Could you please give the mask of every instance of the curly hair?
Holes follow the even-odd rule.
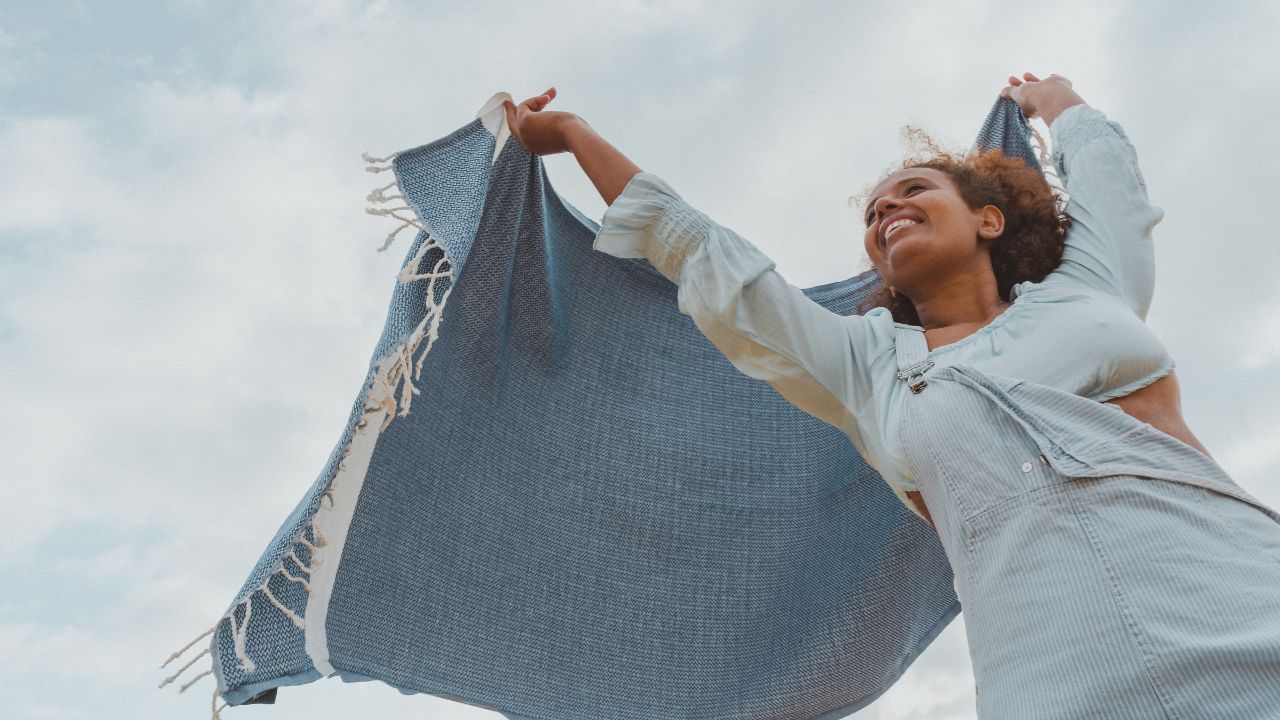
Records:
[[[1024,281],[1040,282],[1061,263],[1066,235],[1072,219],[1064,212],[1064,197],[1051,187],[1043,173],[1026,165],[1022,159],[1008,156],[997,149],[979,153],[955,153],[943,149],[923,131],[907,125],[904,132],[908,139],[924,145],[927,153],[912,153],[896,168],[883,175],[881,180],[896,171],[911,168],[929,168],[946,173],[955,183],[964,202],[973,211],[990,204],[999,208],[1005,219],[1005,232],[990,245],[992,265],[1000,296],[1008,301],[1013,286]],[[858,312],[863,313],[877,307],[889,308],[895,322],[921,325],[913,302],[902,294],[892,294],[887,283],[881,277],[869,295],[859,304]],[[869,190],[854,198],[865,208]],[[1036,140],[1044,143],[1037,133]]]

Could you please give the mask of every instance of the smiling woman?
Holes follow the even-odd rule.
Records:
[[[875,307],[889,307],[895,321],[916,325],[922,324],[911,294],[921,298],[932,279],[938,277],[938,264],[954,268],[960,262],[965,275],[975,278],[994,277],[994,292],[999,298],[1009,299],[1013,286],[1023,281],[1040,282],[1060,264],[1071,219],[1059,207],[1065,201],[1051,190],[1042,173],[996,150],[968,157],[946,152],[929,141],[932,158],[905,160],[901,169],[884,178],[871,192],[864,219],[867,227],[864,242],[866,252],[880,271],[882,281],[862,308],[863,312]],[[904,231],[892,225],[902,220],[946,229],[936,232],[927,226],[919,229],[931,238],[953,229],[958,238],[948,246],[951,252],[946,255],[929,253],[924,264],[905,257],[895,265],[903,270],[893,274],[888,248],[891,237]],[[925,287],[912,294],[911,289],[918,284]],[[882,278],[893,275],[894,285]],[[917,281],[910,272],[925,276]]]
[[[1139,408],[1171,410],[1167,392],[1122,405],[1172,377],[1173,359],[1144,322],[1151,291],[1151,230],[1164,213],[1149,202],[1132,146],[1116,123],[1082,101],[1061,104],[1049,127],[1058,174],[1069,196],[1067,230],[1045,184],[1023,194],[1016,162],[1035,168],[1023,114],[1076,96],[1062,80],[995,104],[979,143],[993,124],[1016,134],[997,144],[1019,161],[979,154],[956,173],[992,168],[988,193],[966,197],[946,165],[910,168],[877,185],[867,236],[878,275],[911,301],[921,324],[897,321],[888,307],[853,312],[873,274],[805,291],[788,283],[756,246],[692,206],[661,178],[636,167],[574,115],[544,115],[550,95],[512,106],[504,92],[490,100],[472,123],[440,141],[369,161],[396,180],[369,196],[419,230],[393,298],[386,328],[341,442],[213,631],[210,652],[222,697],[239,705],[275,688],[336,674],[459,699],[521,719],[639,720],[657,717],[824,720],[848,715],[885,692],[963,605],[982,718],[1272,718],[1280,708],[1273,670],[1280,664],[1280,515],[1245,491],[1215,461]],[[554,195],[540,165],[513,138],[549,152],[572,150],[610,205],[597,228]],[[992,252],[1037,231],[1019,216],[1041,217],[1051,243],[1064,228],[1059,262],[1046,275],[1001,283]],[[446,294],[452,318],[437,337]]]

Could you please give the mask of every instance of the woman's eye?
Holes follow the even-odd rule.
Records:
[[[907,193],[910,193],[914,188],[926,189],[926,187],[922,185],[918,184],[913,184],[907,188]]]

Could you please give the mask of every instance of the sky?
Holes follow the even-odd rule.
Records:
[[[1122,124],[1136,148],[1152,202],[1166,211],[1156,237],[1157,285],[1148,323],[1176,359],[1187,424],[1239,484],[1272,506],[1280,506],[1280,245],[1271,221],[1280,184],[1273,120],[1280,109],[1280,8],[1275,3],[1017,2],[469,2],[45,2],[0,0],[0,393],[1,490],[0,715],[15,720],[208,717],[210,679],[183,694],[159,689],[161,661],[219,618],[284,518],[318,475],[342,430],[383,323],[400,256],[375,252],[388,230],[385,219],[364,214],[365,196],[383,178],[363,172],[362,151],[380,155],[430,142],[466,124],[495,91],[525,99],[556,86],[552,108],[576,113],[644,169],[662,176],[692,204],[758,245],[792,283],[807,288],[867,270],[857,209],[847,204],[902,157],[901,127],[917,124],[951,147],[966,148],[1010,73],[1064,74],[1085,100]],[[381,684],[327,680],[281,691],[277,705],[227,710],[226,718],[498,718],[493,713],[428,695],[404,696]],[[975,718],[972,675],[962,618],[953,623],[884,696],[853,719]],[[606,206],[570,154],[544,157],[555,191],[597,221]]]

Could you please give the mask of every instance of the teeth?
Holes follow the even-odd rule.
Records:
[[[904,225],[912,225],[919,224],[918,222],[910,219],[901,219],[896,221],[886,228],[885,233],[886,238],[900,227]]]

